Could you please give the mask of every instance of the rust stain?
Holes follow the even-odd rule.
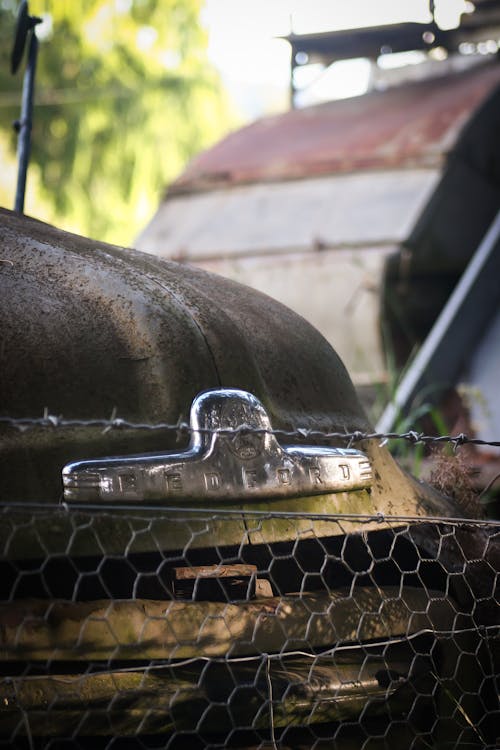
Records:
[[[381,92],[373,92],[361,97],[331,102],[262,119],[231,134],[213,147],[197,156],[169,189],[169,196],[248,183],[296,179],[358,170],[440,166],[443,155],[456,138],[461,127],[483,99],[500,81],[500,68],[496,62],[482,65],[468,71],[406,84]]]

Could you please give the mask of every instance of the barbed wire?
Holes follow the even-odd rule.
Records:
[[[0,424],[21,431],[33,429],[56,429],[89,428],[100,429],[105,433],[113,430],[162,431],[175,433],[180,437],[196,434],[232,437],[245,434],[268,435],[284,438],[343,440],[350,444],[370,440],[378,440],[384,444],[392,440],[403,440],[415,445],[452,444],[455,448],[465,445],[500,447],[500,440],[488,440],[472,437],[464,433],[453,435],[445,435],[435,436],[412,430],[400,433],[396,432],[337,431],[306,427],[298,427],[292,430],[265,428],[242,424],[237,427],[225,428],[199,427],[195,428],[187,422],[180,421],[176,423],[158,422],[154,423],[140,422],[133,422],[113,415],[109,418],[81,419],[70,419],[50,414],[46,411],[42,417],[20,417],[0,416]]]

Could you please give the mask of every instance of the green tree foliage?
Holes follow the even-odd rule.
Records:
[[[228,128],[228,110],[217,76],[206,60],[206,35],[198,20],[203,0],[30,0],[29,12],[47,19],[52,29],[41,38],[36,84],[37,89],[30,178],[38,185],[39,197],[50,205],[49,217],[62,227],[116,243],[130,243],[157,206],[166,185],[179,173],[189,158],[220,136]],[[12,42],[15,1],[0,0],[0,104],[1,129],[8,133],[12,120],[19,116],[19,94],[25,62],[15,78],[10,75],[8,55]],[[15,149],[15,137],[9,134],[11,145]]]

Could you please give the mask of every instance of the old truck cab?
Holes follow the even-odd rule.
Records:
[[[317,742],[345,748],[370,740],[375,748],[420,742],[479,746],[490,737],[498,706],[490,644],[494,618],[495,534],[478,520],[469,526],[454,502],[401,470],[367,420],[346,369],[329,344],[309,323],[276,301],[245,286],[198,269],[76,236],[8,211],[0,211],[2,358],[0,500],[1,674],[0,736],[10,746],[49,746],[55,738],[76,746],[111,747],[120,741],[158,747],[254,747],[265,741],[281,747],[308,747]]]

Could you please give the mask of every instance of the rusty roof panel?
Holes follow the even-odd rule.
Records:
[[[229,135],[213,147],[197,156],[170,188],[170,194],[195,191],[239,184],[282,180],[367,169],[384,169],[410,167],[436,167],[455,141],[459,130],[487,93],[500,83],[500,65],[490,61],[463,72],[403,85],[381,92],[373,92],[360,97],[331,102],[259,120]]]

